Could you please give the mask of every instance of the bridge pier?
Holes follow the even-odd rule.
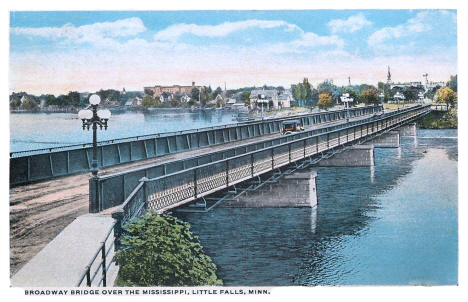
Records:
[[[315,166],[330,167],[336,167],[369,166],[374,166],[374,145],[356,145],[340,153],[336,154],[329,158],[320,160]]]
[[[400,147],[400,140],[401,132],[399,131],[393,130],[379,136],[363,144],[364,145],[371,145],[375,148],[396,148]]]
[[[400,132],[400,136],[416,136],[416,132],[417,126],[416,128],[416,123],[410,123],[405,125],[404,125],[398,128],[399,132]]]
[[[234,200],[224,202],[219,206],[230,207],[287,207],[315,207],[317,204],[316,181],[317,173],[314,171],[308,171],[304,172],[298,172],[288,175],[287,175],[275,182],[268,183],[254,191],[245,191]]]

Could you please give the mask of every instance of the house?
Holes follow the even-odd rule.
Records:
[[[125,106],[141,106],[142,104],[142,99],[139,97],[132,97],[134,98],[129,98],[125,104]]]
[[[236,104],[236,99],[232,98],[228,98],[227,100],[226,98],[226,104],[225,102],[226,107],[231,108]],[[244,105],[243,101],[242,104],[243,105]]]
[[[291,107],[291,105],[294,99],[293,98],[290,93],[286,92],[284,92],[279,95],[278,96],[278,104],[279,108],[287,108]]]
[[[180,102],[183,103],[188,103],[191,99],[191,97],[190,97],[186,94],[185,94],[181,97]]]
[[[276,90],[252,90],[250,96],[250,102],[253,110],[254,109],[262,109],[262,105],[265,110],[277,109],[279,108],[278,99],[278,94]],[[259,100],[260,96],[262,96],[266,99],[264,99],[265,103],[259,102]]]
[[[118,103],[116,99],[107,98],[104,102],[105,105],[114,106],[116,106]]]

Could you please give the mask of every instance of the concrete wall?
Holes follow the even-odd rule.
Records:
[[[371,145],[375,147],[373,148],[398,148],[400,145],[400,132],[398,131],[390,131],[377,137],[363,144],[364,145]]]
[[[317,166],[329,167],[336,166],[340,167],[341,166],[374,166],[374,145],[356,145],[340,153],[334,155],[329,158],[320,160],[316,165]]]
[[[222,206],[229,207],[313,207],[317,205],[316,184],[317,173],[314,171],[308,171],[306,172],[297,172],[279,179],[277,182],[264,184],[264,186],[254,191],[245,191],[233,201],[222,203]]]
[[[399,132],[400,132],[400,136],[416,136],[416,123],[412,123],[405,125],[398,128]]]

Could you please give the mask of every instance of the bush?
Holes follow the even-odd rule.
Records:
[[[154,215],[147,213],[146,215],[125,225],[124,230],[126,234],[122,238],[122,249],[117,252],[116,259],[120,266],[119,277],[117,281],[117,286],[185,286],[212,285],[222,285],[222,280],[217,277],[216,268],[210,257],[203,253],[203,248],[198,239],[190,230],[190,225],[168,214]]]

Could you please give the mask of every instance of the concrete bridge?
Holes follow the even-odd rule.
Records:
[[[163,212],[206,197],[215,192],[226,190],[236,192],[241,185],[254,179],[261,181],[266,175],[269,179],[296,169],[302,169],[366,142],[399,127],[413,121],[430,112],[430,106],[415,106],[396,111],[382,113],[377,111],[370,114],[356,115],[347,122],[345,113],[336,115],[337,120],[318,123],[310,123],[305,131],[284,136],[277,134],[271,135],[276,126],[260,124],[250,127],[250,133],[257,134],[244,141],[242,134],[236,138],[234,142],[223,144],[224,148],[190,157],[181,156],[177,159],[169,161],[102,176],[97,183],[90,184],[90,188],[98,192],[97,197],[90,202],[100,212],[94,215],[111,230],[94,239],[97,253],[91,258],[89,264],[82,264],[81,274],[76,273],[77,284],[61,284],[60,277],[53,281],[37,274],[37,266],[46,262],[50,263],[64,261],[58,259],[50,260],[51,255],[57,257],[59,253],[40,253],[12,278],[14,286],[47,286],[40,282],[46,282],[50,286],[96,285],[93,277],[98,275],[106,282],[114,249],[119,247],[119,239],[122,225],[131,218],[139,215],[149,208],[156,212]],[[46,248],[52,245],[71,248],[65,236],[61,236],[59,242],[52,242]],[[223,139],[230,139],[240,130],[230,130],[225,132],[221,131]],[[76,236],[73,230],[80,230],[80,226],[73,228],[73,223],[62,232],[69,232],[68,237]],[[190,143],[192,149],[180,154],[200,153],[207,150],[199,150]],[[89,225],[89,221],[77,219],[74,223]],[[187,142],[193,142],[188,136],[184,136]],[[77,248],[83,243],[78,242],[73,245]],[[107,285],[111,285],[113,281],[107,280]],[[149,144],[143,143],[146,151]],[[69,275],[74,273],[69,267]],[[59,264],[55,269],[60,271]],[[80,269],[77,264],[76,272]]]

